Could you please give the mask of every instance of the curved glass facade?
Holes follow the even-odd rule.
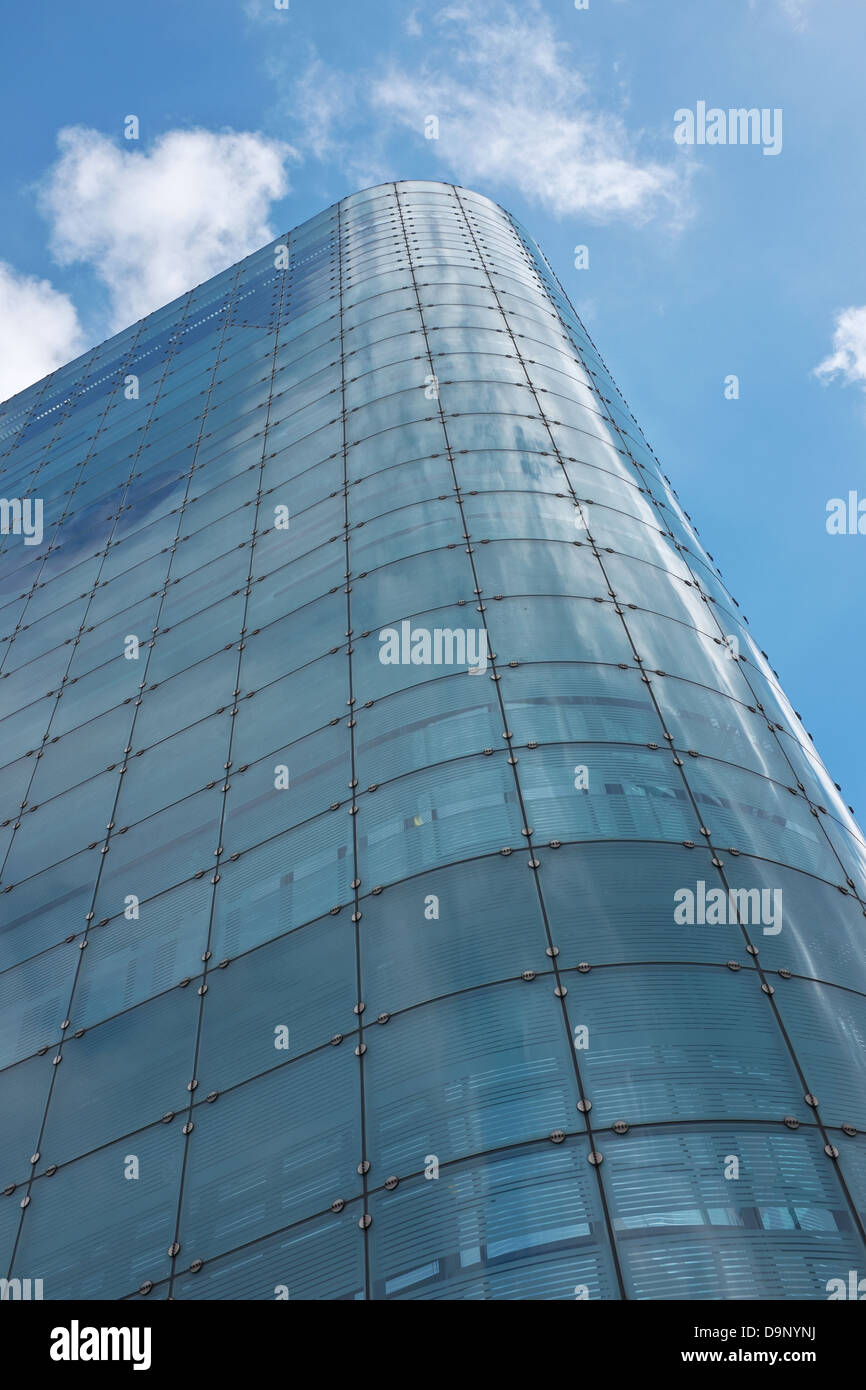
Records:
[[[44,1282],[45,1297],[185,1299],[818,1299],[866,1263],[862,1223],[866,1182],[866,844],[719,573],[537,245],[489,199],[450,185],[412,181],[359,192],[18,396],[0,411],[5,530],[0,555],[0,1000],[0,1271]],[[44,536],[16,531],[14,499],[44,502]]]

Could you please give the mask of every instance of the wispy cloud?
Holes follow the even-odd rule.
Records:
[[[534,0],[522,7],[452,4],[431,17],[425,27],[422,54],[415,66],[405,54],[355,72],[351,79],[313,57],[304,76],[295,83],[287,109],[295,114],[298,148],[329,161],[349,175],[368,164],[385,173],[393,137],[409,133],[440,166],[444,176],[461,183],[519,195],[561,217],[575,215],[600,220],[624,218],[640,223],[657,214],[676,221],[686,215],[688,174],[681,161],[645,154],[643,133],[629,129],[620,110],[606,108],[597,99],[569,48],[557,39],[550,19]],[[438,119],[438,139],[425,139],[425,121],[430,115]]]
[[[300,76],[294,76],[298,56],[293,52],[290,64],[279,50],[270,50],[264,60],[264,70],[278,91],[277,106],[281,120],[291,132],[293,146],[302,158],[315,160],[339,170],[347,185],[346,191],[370,186],[401,175],[387,154],[388,136],[391,132],[378,113],[371,111],[369,76],[362,72],[346,73],[329,66],[311,46]]]
[[[836,314],[833,337],[833,352],[815,368],[815,375],[826,381],[839,376],[847,383],[856,383],[866,386],[866,306],[847,308]]]
[[[812,0],[777,0],[779,8],[797,30],[804,30],[807,26],[807,19],[812,6]]]
[[[20,274],[7,264],[0,262],[0,400],[5,400],[71,359],[84,349],[85,343],[75,307],[67,295],[59,292],[46,280]]]
[[[247,20],[252,24],[263,24],[286,23],[291,17],[291,0],[287,0],[287,3],[277,6],[274,0],[243,0],[242,9]]]
[[[123,149],[95,129],[70,127],[59,133],[60,158],[44,183],[39,202],[51,225],[51,251],[60,265],[87,262],[109,291],[112,329],[121,328],[261,246],[275,235],[268,220],[271,203],[288,193],[287,163],[296,156],[290,146],[255,133],[216,133],[200,129],[168,132],[146,150]]]
[[[328,66],[313,52],[300,78],[293,85],[291,108],[298,126],[298,146],[303,154],[322,160],[338,157],[344,160],[347,153],[346,130],[354,119],[357,105],[356,82]],[[273,74],[279,81],[280,71],[278,66]]]
[[[771,0],[768,11],[768,0],[747,0],[750,11],[758,11],[764,14],[775,12],[787,20],[795,30],[803,32],[807,27],[807,22],[815,0]]]

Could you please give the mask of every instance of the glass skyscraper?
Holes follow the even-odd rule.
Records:
[[[527,232],[489,198],[441,183],[404,182],[356,193],[17,396],[2,408],[0,599],[0,1274],[43,1282],[45,1299],[824,1299],[866,1265],[863,1227],[866,1186],[866,844],[767,660],[542,253]]]

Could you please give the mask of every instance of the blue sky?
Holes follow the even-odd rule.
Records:
[[[442,5],[381,0],[290,0],[286,11],[266,0],[152,0],[144,7],[81,0],[10,8],[4,16],[4,81],[0,94],[0,399],[354,189],[393,178],[440,178],[476,188],[508,207],[539,241],[585,321],[827,763],[861,820],[866,816],[866,742],[859,737],[866,658],[860,634],[866,535],[828,535],[826,503],[853,490],[866,499],[866,258],[866,165],[861,105],[866,13],[862,0],[593,0],[579,11],[572,0]],[[782,150],[768,157],[759,145],[680,145],[674,141],[675,113],[703,102],[718,108],[782,109]],[[577,245],[589,247],[589,268],[573,267]],[[139,139],[123,138],[128,115],[139,118]],[[439,120],[439,139],[423,137],[428,115]],[[728,376],[739,378],[739,399],[724,396]]]

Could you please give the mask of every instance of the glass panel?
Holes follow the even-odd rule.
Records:
[[[721,1117],[774,1120],[789,1115],[806,1122],[810,1117],[800,1082],[767,997],[762,993],[757,972],[750,967],[734,973],[723,966],[644,965],[639,968],[626,966],[571,975],[567,1008],[579,1046],[578,1055],[595,1126],[610,1125],[624,1119],[628,1124]],[[653,1032],[647,1033],[646,1017],[653,1017]]]
[[[348,914],[315,922],[232,961],[230,968],[210,971],[203,1015],[198,1076],[204,1091],[227,1088],[322,1045],[336,1034],[353,1032],[358,1020],[353,1013],[357,992],[354,930]]]
[[[372,1296],[378,1299],[532,1299],[617,1298],[617,1285],[604,1238],[597,1186],[586,1159],[586,1143],[571,1141],[557,1148],[513,1150],[446,1168],[447,1181],[427,1181],[419,1175],[373,1198]]]
[[[195,1128],[190,1138],[180,1230],[182,1245],[196,1251],[196,1258],[206,1259],[327,1209],[337,1199],[348,1200],[359,1193],[362,1181],[356,1170],[361,1150],[359,1107],[358,1060],[348,1042],[310,1055],[195,1108]]]
[[[71,1027],[48,1110],[37,1172],[94,1149],[118,1137],[153,1123],[169,1110],[180,1111],[188,1104],[187,1082],[191,1079],[199,1001],[194,989],[177,988],[86,1031],[80,1038],[73,1035],[79,1026],[75,996],[70,1011]]]
[[[350,1204],[343,1212],[304,1222],[281,1235],[246,1245],[236,1252],[207,1262],[199,1273],[181,1275],[175,1283],[173,1297],[177,1299],[212,1300],[351,1300],[364,1298],[364,1237],[357,1225],[358,1209]]]
[[[139,1288],[143,1282],[163,1278],[171,1269],[167,1251],[173,1240],[184,1145],[178,1122],[171,1126],[159,1125],[60,1168],[56,1174],[38,1179],[33,1185],[31,1203],[26,1210],[12,1272],[16,1277],[43,1277],[45,1299],[116,1299]],[[137,1178],[131,1180],[132,1160],[137,1164]]]
[[[422,1172],[432,1153],[441,1164],[478,1151],[498,1148],[507,1142],[533,1139],[554,1131],[583,1127],[575,1107],[578,1095],[568,1034],[560,1005],[548,980],[529,982],[513,981],[443,999],[392,1017],[387,1026],[364,1034],[370,1045],[365,1061],[365,1090],[368,1100],[368,1151],[377,1171],[406,1175]]]
[[[605,1174],[629,1298],[691,1300],[768,1300],[827,1299],[827,1280],[857,1265],[857,1241],[844,1215],[834,1171],[822,1152],[819,1136],[809,1133],[705,1126],[680,1132],[634,1132],[605,1144]],[[734,1158],[738,1161],[737,1181],[726,1180]]]

